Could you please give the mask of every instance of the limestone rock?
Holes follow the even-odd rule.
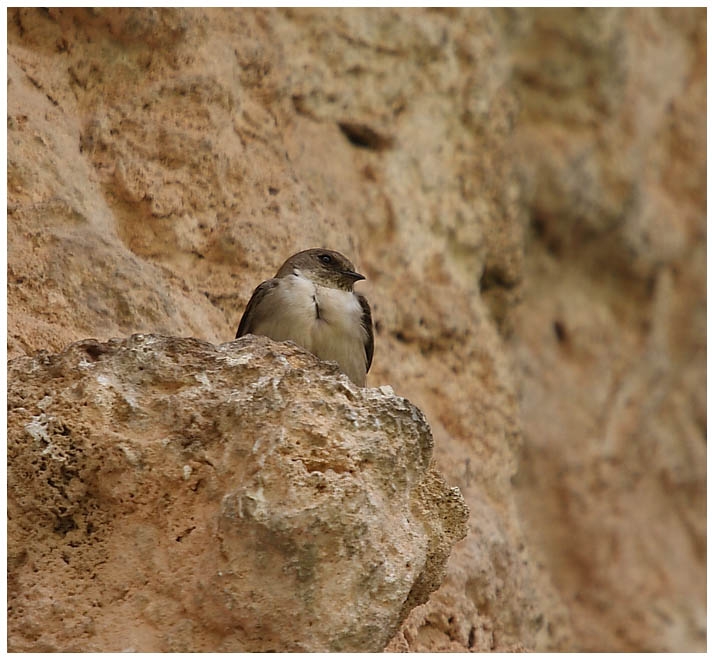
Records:
[[[508,17],[515,86],[525,105],[515,137],[523,154],[524,191],[533,219],[523,277],[522,304],[514,310],[510,348],[519,366],[524,439],[516,490],[532,557],[546,567],[567,603],[578,648],[584,651],[693,651],[706,649],[706,207],[706,75],[706,15],[704,9],[521,11]]]
[[[430,466],[433,441],[423,413],[388,389],[358,389],[334,368],[297,347],[251,336],[216,347],[199,340],[137,334],[126,340],[76,342],[60,354],[15,359],[9,366],[9,647],[16,651],[328,651],[381,651],[409,612],[439,586],[452,545],[465,536],[467,511],[458,489],[451,489]]]
[[[396,650],[682,651],[706,649],[706,50],[706,8],[472,8],[270,9],[12,8],[8,9],[8,350],[10,357],[61,350],[72,341],[147,333],[198,337],[216,344],[233,339],[243,308],[254,288],[295,251],[323,244],[346,253],[369,279],[358,284],[372,303],[377,349],[367,384],[389,384],[424,411],[434,434],[434,464],[462,493],[472,512],[470,535],[453,549],[442,586],[410,614],[389,647]],[[180,626],[181,612],[164,608],[165,616]]]

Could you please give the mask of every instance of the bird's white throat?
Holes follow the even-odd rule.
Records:
[[[264,334],[278,341],[293,340],[322,359],[336,361],[349,377],[356,383],[365,382],[365,330],[360,322],[363,311],[356,293],[323,286],[314,282],[296,268],[292,275],[281,278],[279,283],[269,294],[272,313],[266,316],[255,330],[256,334]]]

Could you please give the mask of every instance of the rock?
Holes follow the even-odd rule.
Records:
[[[520,370],[523,447],[515,489],[532,558],[546,568],[567,604],[575,643],[581,651],[693,651],[706,649],[706,220],[706,141],[694,137],[706,134],[706,36],[704,10],[623,10],[525,10],[509,16],[515,86],[525,105],[515,137],[523,154],[524,194],[533,219],[523,277],[522,302],[511,317],[514,330],[508,345]]]
[[[60,351],[72,341],[147,333],[199,337],[216,345],[231,339],[252,290],[297,250],[322,245],[345,252],[369,279],[359,284],[374,309],[376,349],[368,385],[389,384],[425,412],[434,436],[434,463],[450,484],[458,485],[472,513],[469,537],[453,548],[441,588],[411,612],[388,648],[413,651],[671,651],[706,650],[706,139],[706,8],[172,9],[9,8],[8,13],[8,356]],[[181,612],[153,604],[180,627]]]
[[[204,341],[136,334],[127,340],[76,342],[60,353],[11,360],[8,373],[9,649],[16,651],[281,651],[381,651],[412,608],[424,602],[441,583],[452,544],[465,537],[467,512],[462,496],[430,467],[433,440],[423,413],[388,388],[364,389],[354,386],[339,371],[296,346],[250,336],[217,347]]]

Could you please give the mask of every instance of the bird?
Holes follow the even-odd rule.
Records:
[[[374,348],[374,338],[371,309],[365,296],[354,291],[354,283],[367,278],[355,270],[350,260],[337,251],[324,248],[313,248],[298,252],[289,257],[278,270],[274,277],[263,282],[254,290],[240,321],[235,339],[247,334],[264,335],[276,341],[291,340],[325,361],[335,361],[352,382],[361,387],[365,386],[367,373],[372,363]]]

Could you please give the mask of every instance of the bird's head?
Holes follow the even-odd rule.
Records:
[[[314,248],[299,252],[290,257],[281,267],[275,277],[283,277],[294,274],[303,276],[322,286],[339,289],[351,292],[356,281],[366,279],[363,275],[355,271],[352,263],[342,254],[332,250],[321,248]]]

